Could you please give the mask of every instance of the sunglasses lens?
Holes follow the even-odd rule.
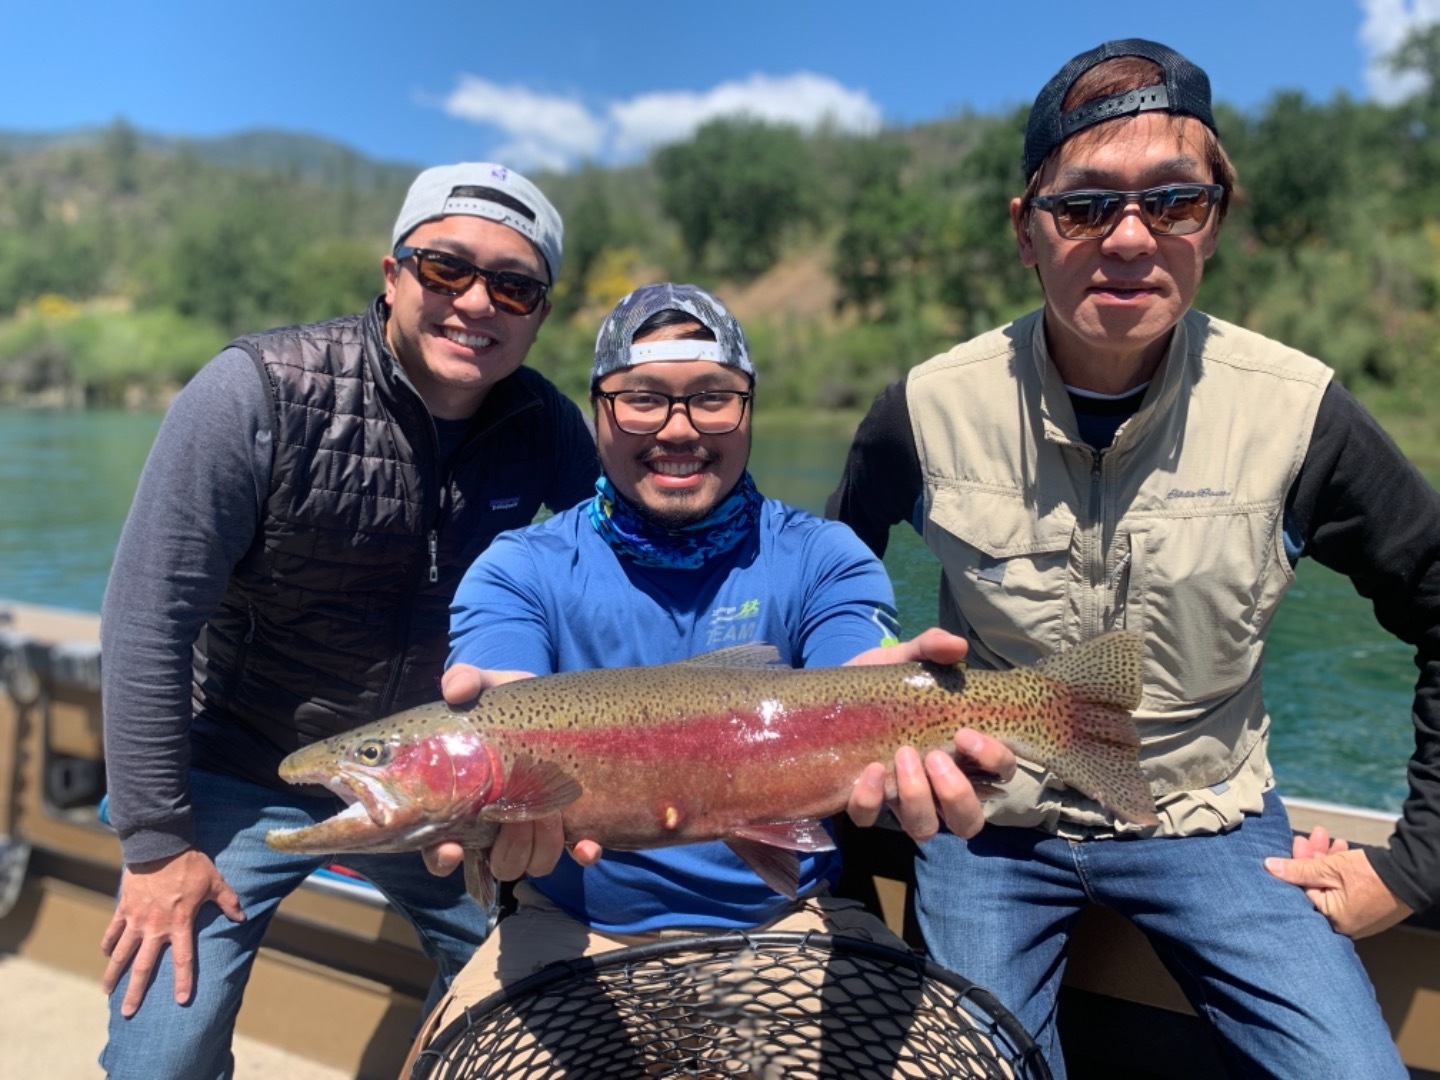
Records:
[[[462,293],[472,285],[477,275],[476,268],[463,261],[431,253],[417,253],[416,266],[418,279],[423,286],[433,291],[452,296]]]
[[[528,314],[534,311],[544,297],[545,287],[542,283],[523,275],[506,272],[496,272],[488,275],[487,287],[496,306],[511,314]]]
[[[1059,233],[1066,238],[1083,239],[1098,238],[1108,232],[1124,204],[1122,197],[1113,192],[1077,192],[1057,198],[1054,205],[1054,215]]]
[[[1194,233],[1203,227],[1209,216],[1211,205],[1211,196],[1208,189],[1195,185],[1180,185],[1172,187],[1153,189],[1146,192],[1143,201],[1143,210],[1152,231],[1158,234],[1183,235]]]

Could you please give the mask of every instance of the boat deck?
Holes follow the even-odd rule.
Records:
[[[121,864],[118,841],[95,817],[103,782],[97,617],[0,602],[0,996],[0,1076],[88,1077],[101,1075],[93,1060],[104,1040],[105,1004],[97,984],[105,963],[97,946],[111,913]],[[371,890],[342,880],[316,878],[282,904],[256,965],[237,1025],[237,1075],[326,1080],[331,1077],[392,1078],[399,1072],[432,970],[407,924]],[[1072,1076],[1204,1078],[1224,1075],[1204,1028],[1139,932],[1111,913],[1092,909],[1080,922],[1065,980],[1062,1028]],[[1440,1080],[1440,920],[1420,917],[1358,945],[1411,1076]],[[1320,824],[1356,843],[1384,845],[1395,823],[1389,815],[1299,800],[1286,801],[1297,830]],[[871,876],[877,908],[898,932],[907,924],[905,868],[892,857],[897,845],[875,832]]]

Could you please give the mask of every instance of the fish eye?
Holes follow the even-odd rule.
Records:
[[[361,743],[355,750],[355,757],[361,764],[369,766],[377,766],[385,764],[390,760],[391,754],[390,746],[386,741],[378,739],[368,739]]]

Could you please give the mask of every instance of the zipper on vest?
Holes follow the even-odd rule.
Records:
[[[433,527],[429,530],[427,543],[429,556],[428,580],[432,583],[437,582],[439,577],[437,557],[438,553],[438,539],[437,530]]]
[[[1092,518],[1091,541],[1087,555],[1087,576],[1089,586],[1084,604],[1086,628],[1085,635],[1087,637],[1104,630],[1104,590],[1106,582],[1104,531],[1104,515],[1101,501],[1102,489],[1103,452],[1091,449],[1092,460],[1090,475],[1090,510]]]

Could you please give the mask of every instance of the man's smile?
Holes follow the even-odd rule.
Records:
[[[476,333],[467,333],[455,328],[443,326],[440,328],[440,335],[450,341],[463,347],[479,350],[494,344],[495,339],[487,335]]]

